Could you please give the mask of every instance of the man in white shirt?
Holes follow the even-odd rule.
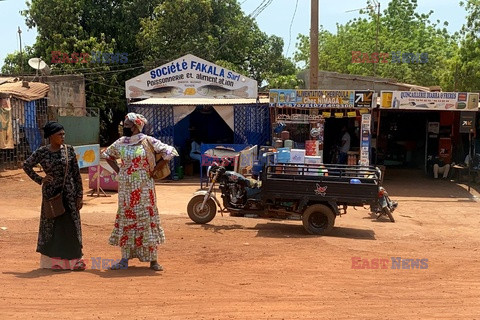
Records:
[[[339,153],[338,162],[340,164],[347,164],[348,154],[347,154],[350,149],[350,146],[351,138],[349,134],[346,126],[344,125],[342,128],[342,136],[341,145]]]

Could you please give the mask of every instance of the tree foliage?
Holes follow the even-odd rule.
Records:
[[[35,57],[33,50],[33,48],[29,46],[25,46],[22,51],[22,53],[16,51],[7,55],[4,61],[4,65],[3,65],[1,70],[2,74],[7,74],[14,75],[21,74],[26,68],[30,68],[28,65],[28,59]]]
[[[272,75],[287,75],[295,73],[294,63],[282,56],[283,40],[275,36],[268,36],[258,28],[256,22],[243,14],[237,0],[173,0],[164,2],[156,7],[152,16],[142,19],[142,29],[137,38],[137,43],[143,51],[147,64],[158,65],[170,61],[189,53],[224,66],[228,65],[233,69],[257,80],[260,84]]]
[[[273,81],[278,76],[292,76],[296,70],[294,63],[282,55],[283,43],[281,38],[267,35],[259,29],[255,21],[243,13],[237,0],[30,0],[27,4],[28,9],[23,12],[28,27],[37,29],[38,34],[37,41],[30,50],[23,55],[23,60],[33,56],[41,56],[46,62],[51,62],[53,50],[69,54],[99,51],[106,53],[128,53],[128,64],[61,63],[52,65],[52,74],[81,73],[85,75],[86,82],[87,106],[100,108],[102,128],[101,132],[102,144],[111,141],[116,132],[116,124],[125,112],[124,82],[140,73],[189,53],[195,55],[256,79],[260,85]],[[20,56],[16,53],[8,55],[3,72],[12,74],[21,71],[18,67]]]
[[[460,42],[460,47],[457,55],[449,61],[451,70],[448,75],[455,89],[465,91],[480,91],[480,1],[476,0],[468,0],[465,3],[461,3],[465,8],[467,12],[467,17],[466,22],[461,30],[462,38]]]
[[[430,18],[434,11],[424,14],[417,13],[417,0],[392,0],[382,14],[378,15],[372,2],[367,0],[367,8],[360,11],[360,18],[356,18],[343,25],[337,25],[337,33],[333,34],[325,30],[321,29],[319,33],[319,68],[322,70],[361,75],[374,75],[386,78],[393,78],[397,81],[427,86],[445,83],[450,74],[449,66],[454,63],[454,58],[458,49],[457,43],[459,34],[449,34],[444,26],[440,27],[440,21],[431,22]],[[308,36],[299,35],[297,46],[298,50],[294,56],[295,61],[308,66],[310,45]],[[417,60],[422,53],[429,58],[426,63],[416,60],[411,61],[412,55],[405,56],[409,63],[405,64],[403,54],[414,53]],[[367,53],[368,57],[360,55],[362,63],[352,63],[353,52]],[[376,60],[372,52],[380,55],[378,63],[371,63]],[[383,55],[387,63],[382,63],[382,52],[389,55]],[[394,63],[398,61],[399,54],[401,63]]]
[[[63,52],[70,56],[74,53],[92,55],[93,52],[112,53],[128,53],[128,64],[110,63],[94,63],[92,58],[86,63],[79,62],[52,64],[52,74],[80,73],[85,75],[86,87],[86,98],[87,106],[100,108],[101,115],[101,143],[111,142],[116,133],[116,125],[125,113],[125,104],[124,81],[136,75],[143,70],[142,57],[135,43],[136,36],[140,29],[140,20],[152,14],[155,7],[162,0],[33,0],[27,3],[28,9],[23,12],[28,27],[36,27],[38,33],[37,40],[33,47],[34,55],[43,57],[48,63],[53,63],[52,51]]]

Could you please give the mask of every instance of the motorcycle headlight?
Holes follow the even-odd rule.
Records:
[[[209,166],[207,169],[207,177],[212,178],[212,174],[213,174],[211,171],[212,166]]]

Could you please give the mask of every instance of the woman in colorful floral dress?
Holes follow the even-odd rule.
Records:
[[[123,124],[123,136],[106,149],[103,154],[107,161],[118,174],[119,189],[118,194],[118,208],[114,228],[109,240],[110,245],[121,246],[122,258],[119,263],[113,265],[110,269],[128,269],[128,259],[138,258],[141,262],[150,262],[150,268],[156,271],[162,271],[163,267],[157,262],[157,245],[164,243],[165,239],[164,231],[160,224],[160,220],[157,208],[154,180],[150,176],[151,164],[155,161],[153,153],[149,150],[148,142],[155,151],[161,153],[164,159],[171,159],[178,154],[174,148],[154,138],[141,133],[143,128],[147,121],[142,115],[134,113],[128,113]],[[120,168],[115,159],[121,159]]]
[[[42,254],[40,268],[50,268],[54,270],[85,270],[85,264],[82,258],[82,237],[80,217],[79,211],[83,204],[83,190],[81,177],[74,149],[64,144],[65,132],[63,126],[56,122],[48,122],[43,129],[45,138],[49,138],[49,144],[38,149],[24,162],[23,169],[31,179],[42,186],[42,203],[37,247],[36,251]],[[63,191],[63,203],[67,212],[57,217],[52,219],[45,218],[46,200]],[[36,173],[33,169],[37,164],[41,165],[46,175],[43,177]],[[66,153],[68,153],[68,168],[65,178],[66,162]]]

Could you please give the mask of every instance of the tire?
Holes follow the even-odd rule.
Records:
[[[335,220],[335,215],[333,211],[328,207],[324,205],[320,204],[316,204],[308,207],[303,213],[302,218],[303,225],[306,231],[311,234],[320,235],[324,235],[331,231],[333,228]]]
[[[215,217],[217,209],[216,205],[213,199],[208,199],[202,211],[199,211],[204,199],[204,195],[197,195],[192,198],[189,202],[187,208],[187,212],[190,219],[196,223],[200,224],[204,224],[209,222]]]
[[[395,222],[394,218],[389,208],[387,207],[386,207],[382,209],[384,214],[386,214],[389,218],[392,223]]]

